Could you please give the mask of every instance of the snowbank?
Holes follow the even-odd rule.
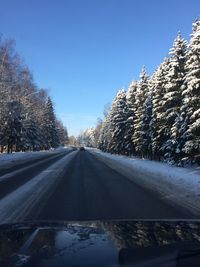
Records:
[[[60,147],[60,148],[48,150],[49,151],[45,151],[27,152],[15,152],[11,154],[4,153],[0,153],[0,169],[5,168],[7,168],[22,162],[27,162],[27,161],[39,158],[42,158],[46,156],[47,155],[56,154],[63,151],[67,150],[71,150],[73,148],[68,147],[62,148],[64,147]]]
[[[148,188],[159,193],[162,199],[166,199],[166,201],[172,202],[172,201],[179,205],[187,208],[194,213],[200,215],[200,167],[193,168],[189,169],[171,166],[165,163],[153,161],[134,158],[129,158],[125,156],[112,155],[108,153],[104,153],[96,149],[88,149],[91,153],[110,167],[121,173],[121,174],[130,179],[136,183]]]

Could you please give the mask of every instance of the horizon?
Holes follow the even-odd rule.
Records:
[[[138,80],[141,67],[145,65],[148,75],[152,73],[167,55],[179,30],[185,39],[189,40],[192,29],[192,24],[199,16],[200,4],[197,0],[189,1],[170,1],[162,3],[158,0],[134,2],[130,0],[122,1],[105,0],[101,1],[58,1],[54,1],[50,3],[46,0],[41,3],[37,1],[28,4],[25,0],[15,2],[9,1],[2,1],[2,7],[0,15],[1,31],[4,38],[10,38],[16,40],[16,51],[23,57],[25,62],[33,73],[35,83],[41,88],[48,89],[55,105],[55,112],[67,128],[70,135],[78,135],[80,131],[90,127],[94,127],[98,117],[102,117],[104,105],[111,103],[118,90],[122,88],[126,89],[133,79]]]

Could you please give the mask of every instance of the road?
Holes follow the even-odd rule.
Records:
[[[188,210],[169,202],[165,199],[161,199],[158,194],[143,187],[134,182],[134,173],[131,180],[119,173],[115,170],[96,158],[93,154],[88,151],[76,151],[63,152],[39,161],[26,163],[29,166],[13,167],[11,176],[6,179],[2,179],[7,173],[0,176],[0,222],[3,222],[57,220],[90,220],[127,219],[177,219],[195,218],[195,216]],[[27,190],[26,196],[20,198],[20,194],[24,195]],[[38,180],[37,185],[33,180]],[[30,197],[33,201],[28,201]],[[30,183],[30,186],[25,186]]]
[[[11,167],[12,168],[5,168],[0,170],[0,199],[16,189],[20,186],[32,179],[43,170],[47,168],[52,164],[63,157],[64,156],[70,152],[63,152],[61,153],[55,154],[36,159],[31,159],[27,162],[23,163],[20,163]]]

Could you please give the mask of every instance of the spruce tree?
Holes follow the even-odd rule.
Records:
[[[58,135],[56,127],[56,120],[52,101],[50,97],[48,97],[45,108],[44,113],[43,121],[44,125],[43,124],[44,129],[45,147],[46,149],[55,148],[59,146],[59,142]]]
[[[161,149],[163,144],[166,140],[165,129],[165,120],[163,114],[164,116],[163,100],[165,93],[165,86],[167,82],[166,76],[168,72],[169,62],[170,61],[166,58],[164,61],[158,68],[154,74],[151,81],[152,99],[152,118],[150,124],[151,131],[152,153],[153,158],[160,161],[163,155],[162,149]]]
[[[135,150],[133,140],[134,128],[135,110],[135,97],[138,85],[137,81],[133,81],[130,85],[127,92],[126,98],[127,114],[127,118],[125,127],[126,127],[125,131],[125,135],[124,146],[127,154],[129,155],[133,155],[135,152]]]
[[[149,84],[148,82],[148,87],[145,98],[144,107],[143,126],[143,146],[142,144],[144,156],[148,158],[152,158],[152,151],[151,134],[151,129],[150,125],[152,118],[152,92]]]
[[[98,148],[105,152],[109,152],[109,143],[111,139],[110,126],[110,110],[109,112],[106,116],[102,124],[101,130],[100,132],[98,144]]]
[[[164,156],[165,161],[173,164],[179,161],[181,156],[181,151],[179,146],[180,140],[180,133],[179,133],[181,121],[180,115],[180,111],[182,103],[182,88],[186,72],[185,71],[185,67],[187,48],[187,43],[181,36],[180,31],[177,37],[174,42],[172,49],[170,51],[170,56],[168,70],[166,74],[167,81],[165,85],[165,93],[163,97],[163,109],[164,111],[163,115],[165,122],[165,141],[162,145],[162,149]]]
[[[197,20],[193,25],[193,30],[191,35],[191,39],[189,43],[189,49],[187,57],[186,68],[187,72],[186,77],[186,83],[185,88],[183,92],[184,100],[185,107],[187,115],[186,121],[187,125],[185,134],[184,135],[186,141],[183,149],[187,156],[191,158],[191,160],[200,162],[199,160],[200,144],[200,20]]]
[[[137,155],[144,157],[145,149],[145,126],[146,128],[145,119],[145,102],[147,98],[148,88],[148,77],[144,68],[143,68],[141,72],[140,77],[141,78],[136,91],[135,100],[135,108],[134,121],[133,119],[134,126],[133,141],[135,149]]]
[[[118,154],[124,154],[125,152],[125,144],[124,140],[126,121],[127,117],[126,96],[126,92],[123,90],[119,90],[115,99],[113,102],[110,112],[109,117],[110,115],[110,124],[109,129],[111,136],[111,138],[108,145],[109,149],[110,152]]]

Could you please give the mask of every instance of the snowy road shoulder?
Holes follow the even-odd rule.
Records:
[[[40,158],[42,159],[49,155],[53,155],[62,152],[74,150],[70,147],[64,147],[66,148],[61,147],[61,148],[54,149],[46,151],[27,152],[17,152],[10,154],[4,153],[0,153],[0,169],[10,168],[18,164],[25,163],[31,160],[34,160]]]
[[[42,196],[46,193],[49,188],[53,186],[56,181],[62,173],[64,169],[74,157],[78,151],[73,151],[56,162],[48,168],[35,177],[25,184],[3,198],[0,202],[0,219],[1,223],[8,223],[19,222],[23,220],[26,216],[30,209],[38,203],[39,203]]]
[[[136,183],[151,190],[155,191],[159,193],[161,198],[172,203],[175,203],[188,209],[194,213],[200,215],[200,172],[198,168],[194,169],[189,169],[171,166],[167,164],[148,160],[144,160],[135,158],[130,158],[123,156],[112,155],[108,153],[104,153],[96,149],[88,149],[96,158],[100,160],[106,164],[110,167]]]

